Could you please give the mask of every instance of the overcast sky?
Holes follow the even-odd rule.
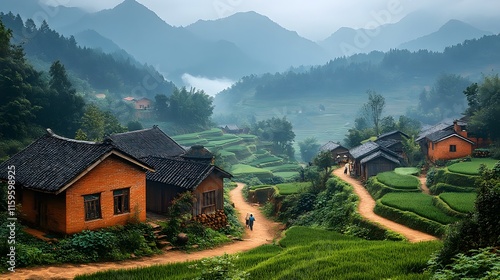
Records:
[[[186,26],[200,19],[208,20],[226,17],[237,12],[253,11],[266,16],[287,29],[295,31],[303,37],[316,41],[324,39],[343,26],[356,28],[373,27],[373,23],[384,23],[388,20],[395,23],[410,12],[421,9],[436,10],[444,15],[467,21],[475,17],[489,18],[500,15],[500,1],[495,0],[391,0],[265,0],[136,0],[155,12],[159,16],[170,25],[179,26]],[[124,0],[44,0],[52,3],[57,3],[67,6],[76,6],[88,9],[93,11],[112,8]]]

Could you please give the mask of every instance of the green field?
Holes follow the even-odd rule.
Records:
[[[275,279],[283,280],[294,279],[400,279],[429,279],[431,275],[424,271],[427,262],[431,255],[442,247],[441,241],[412,243],[388,241],[369,241],[352,237],[348,237],[331,231],[301,227],[292,227],[286,231],[285,237],[279,242],[280,246],[272,245],[265,245],[244,253],[239,254],[239,258],[234,263],[236,268],[250,273],[248,280]],[[144,268],[138,268],[123,270],[102,272],[87,276],[80,276],[74,279],[159,279],[178,280],[193,279],[201,274],[196,270],[189,267],[198,261],[166,265],[161,265]]]
[[[473,211],[474,210],[474,206],[477,195],[476,193],[443,193],[438,196],[450,207],[450,208],[458,212],[464,213],[468,213]]]
[[[250,186],[250,190],[254,190],[268,188],[274,187],[270,185],[256,185],[254,186]]]
[[[481,164],[485,164],[490,169],[494,167],[494,165],[499,161],[491,158],[472,158],[472,160],[470,161],[461,162],[453,164],[447,167],[450,172],[460,173],[470,175],[479,175],[479,168]]]
[[[259,141],[256,135],[242,134],[224,134],[218,127],[210,130],[194,133],[173,136],[172,138],[180,144],[184,146],[203,145],[208,149],[212,151],[217,151],[227,164],[233,165],[230,171],[234,176],[256,176],[260,179],[270,178],[274,175],[282,178],[285,180],[291,180],[295,178],[299,175],[300,165],[295,162],[287,162],[282,158],[272,154],[267,150],[269,143]]]
[[[311,183],[309,182],[296,182],[294,183],[285,183],[276,185],[277,189],[279,190],[279,194],[284,195],[288,195],[297,193],[301,190],[305,188],[307,188],[311,186]]]
[[[443,212],[437,207],[432,203],[432,196],[421,193],[388,193],[381,198],[382,204],[405,211],[409,211],[428,219],[438,222],[442,224],[449,224],[457,221],[460,219],[448,215]]]
[[[393,188],[406,190],[413,189],[417,189],[420,185],[420,181],[416,177],[409,175],[402,175],[397,173],[393,171],[390,171],[386,172],[380,173],[375,177],[382,183],[388,186]]]
[[[264,176],[265,177],[272,177],[272,173],[268,170],[263,169],[244,164],[235,164],[232,169],[231,172],[234,176],[247,176],[254,175],[260,177]]]
[[[398,167],[400,168],[395,168],[394,172],[401,175],[413,175],[415,176],[419,174],[420,172],[419,168],[415,167]]]

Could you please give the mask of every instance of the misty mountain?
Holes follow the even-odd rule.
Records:
[[[385,53],[375,52],[365,55],[355,55],[355,59],[347,58],[337,58],[324,65],[315,67],[306,72],[298,73],[291,71],[273,74],[267,74],[259,77],[255,76],[243,78],[231,88],[219,93],[216,97],[216,103],[222,103],[226,100],[230,100],[234,104],[240,102],[245,92],[252,92],[251,98],[269,101],[296,98],[306,95],[312,98],[323,98],[330,97],[347,92],[356,92],[363,94],[367,89],[384,90],[422,88],[443,73],[462,75],[472,80],[480,79],[482,73],[487,73],[500,67],[500,35],[491,35],[477,39],[467,40],[460,44],[448,48],[441,53],[424,50],[416,52],[394,49]]]
[[[292,66],[321,64],[327,61],[327,56],[324,50],[315,43],[298,35],[295,31],[287,30],[271,20],[267,17],[252,11],[248,12],[237,13],[225,18],[214,20],[200,20],[186,27],[190,31],[201,38],[214,41],[223,40],[232,42],[246,54],[269,67],[267,71],[271,72],[282,71]]]
[[[77,21],[87,14],[87,12],[77,7],[67,7],[60,5],[54,7],[43,3],[43,1],[37,0],[2,0],[0,6],[0,12],[4,12],[6,14],[10,11],[15,14],[19,14],[24,19],[33,19],[37,25],[40,25],[44,19],[53,28],[57,30],[62,27]],[[63,1],[48,1],[52,4],[58,4]]]
[[[48,71],[48,67],[55,61],[59,60],[72,75],[81,83],[85,83],[91,86],[93,90],[105,90],[121,96],[148,97],[153,98],[158,94],[170,94],[175,86],[172,82],[166,81],[162,75],[148,65],[141,65],[129,57],[116,57],[118,53],[107,54],[97,50],[80,47],[74,36],[66,38],[50,28],[48,24],[44,23],[38,27],[26,24],[21,17],[11,14],[4,14],[0,12],[0,19],[6,27],[12,30],[12,43],[22,46],[29,60],[36,62],[38,70]]]
[[[327,50],[331,58],[345,56],[349,56],[356,53],[368,53],[375,50],[382,51],[387,51],[396,47],[403,43],[431,33],[438,29],[444,22],[436,13],[420,11],[408,14],[398,22],[390,24],[384,24],[384,19],[375,17],[366,25],[382,24],[377,28],[364,28],[356,29],[345,27],[341,28],[323,41],[317,43]]]
[[[182,27],[174,27],[166,23],[153,12],[134,0],[127,0],[113,8],[86,15],[77,22],[63,28],[64,34],[73,34],[90,29],[94,30],[117,44],[140,61],[148,63],[160,69],[170,78],[178,81],[180,76],[185,72],[212,77],[221,75],[234,78],[257,71],[262,72],[260,65],[244,55],[234,44],[209,41],[201,39]],[[206,69],[208,64],[212,64],[210,69]],[[214,61],[219,63],[212,65]]]
[[[85,30],[74,34],[74,37],[78,43],[78,45],[82,47],[86,47],[95,49],[99,49],[106,53],[111,53],[122,50],[118,45],[111,40],[101,35],[94,30]]]
[[[445,48],[462,42],[468,39],[480,38],[485,35],[491,35],[491,32],[484,31],[464,22],[457,20],[450,20],[435,32],[407,42],[400,45],[399,48],[414,51],[422,49],[426,49],[430,51],[437,51],[442,52]]]

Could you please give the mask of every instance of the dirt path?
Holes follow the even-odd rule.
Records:
[[[417,178],[420,180],[421,186],[420,184],[420,189],[421,189],[423,193],[430,195],[430,191],[426,184],[426,177],[425,175],[421,175]]]
[[[280,224],[267,220],[258,210],[257,206],[251,205],[245,202],[241,191],[244,185],[238,182],[238,186],[230,192],[231,199],[239,213],[240,221],[244,222],[244,217],[247,212],[254,214],[256,220],[253,231],[247,229],[243,237],[243,241],[238,241],[219,247],[213,249],[190,253],[186,253],[178,251],[170,251],[160,255],[133,260],[118,262],[112,262],[72,265],[68,264],[55,266],[17,269],[15,273],[1,274],[0,279],[73,279],[76,275],[92,273],[113,269],[122,269],[140,267],[145,267],[153,265],[189,261],[210,257],[222,255],[225,253],[231,254],[249,250],[264,244],[272,243],[275,238],[279,237],[280,231]]]
[[[353,186],[355,192],[359,198],[358,210],[361,216],[368,220],[375,222],[379,224],[388,229],[401,234],[407,238],[411,242],[417,242],[424,241],[437,240],[437,238],[433,236],[407,227],[377,215],[373,211],[375,205],[375,201],[368,192],[357,179],[352,178],[348,175],[343,173],[344,168],[340,168],[335,170],[334,169],[334,174]]]

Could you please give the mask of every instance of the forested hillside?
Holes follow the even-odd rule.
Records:
[[[311,68],[304,72],[292,70],[284,73],[268,74],[258,77],[253,76],[243,78],[231,88],[222,92],[216,99],[223,99],[230,98],[233,102],[250,89],[255,91],[255,99],[275,99],[297,97],[305,95],[333,96],[347,90],[363,92],[369,88],[382,89],[397,88],[415,85],[430,85],[441,73],[446,73],[462,75],[474,80],[479,78],[479,73],[488,73],[500,67],[500,35],[490,35],[479,39],[469,40],[457,45],[447,48],[442,53],[423,50],[415,52],[395,49],[385,53],[373,52],[367,55],[357,55],[350,57],[337,58],[324,65]],[[469,73],[478,73],[473,76]]]
[[[145,65],[140,67],[136,61],[116,58],[111,55],[92,49],[79,47],[73,36],[66,38],[50,28],[45,21],[38,28],[32,19],[27,19],[24,23],[22,18],[11,13],[7,14],[0,13],[0,17],[6,28],[11,29],[13,37],[12,43],[21,44],[29,60],[37,61],[41,69],[37,70],[47,70],[52,62],[58,60],[65,65],[66,69],[84,83],[88,83],[92,89],[116,93],[118,97],[128,96],[153,98],[158,94],[171,94],[175,86],[172,82],[165,81],[164,77],[151,66]]]

